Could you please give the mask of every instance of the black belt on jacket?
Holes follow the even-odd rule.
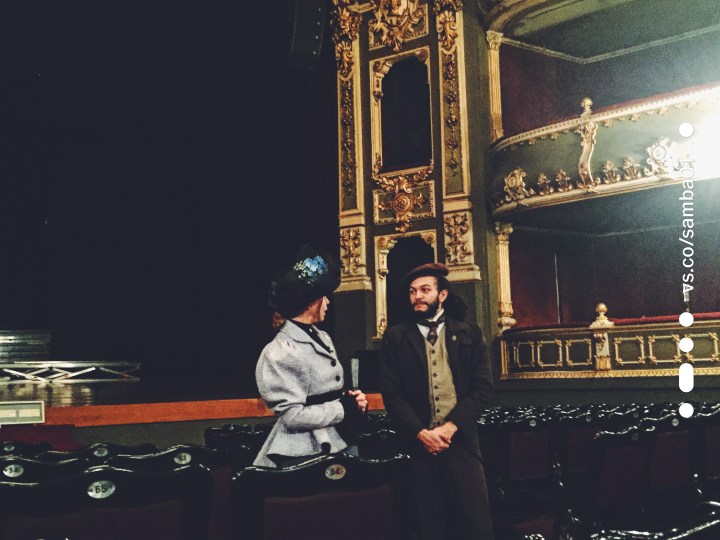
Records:
[[[306,400],[305,405],[315,405],[324,403],[340,399],[344,393],[342,390],[337,390],[335,391],[327,392],[322,394],[307,396]]]

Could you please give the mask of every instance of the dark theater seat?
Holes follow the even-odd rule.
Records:
[[[4,482],[23,483],[35,483],[47,480],[78,474],[90,466],[87,461],[80,459],[72,459],[55,462],[46,462],[27,457],[12,455],[0,456],[0,481]]]
[[[7,455],[18,455],[26,457],[34,457],[39,453],[52,450],[51,444],[47,442],[40,442],[34,443],[10,440],[0,443],[0,456]]]
[[[212,477],[209,470],[201,466],[186,466],[165,474],[141,473],[100,465],[73,475],[31,483],[0,482],[0,528],[4,540],[54,539],[66,538],[74,540],[100,538],[111,540],[203,540],[207,538],[212,484]]]
[[[159,451],[156,445],[147,443],[134,446],[130,446],[101,442],[70,451],[56,451],[52,450],[40,453],[36,455],[37,459],[50,462],[57,461],[62,461],[70,459],[84,459],[90,463],[99,465],[105,463],[110,459],[116,456],[123,455],[138,455],[149,454]]]
[[[211,469],[213,477],[213,492],[211,501],[210,538],[214,540],[225,540],[230,538],[231,519],[230,504],[230,483],[233,473],[251,464],[256,454],[246,447],[238,445],[231,449],[217,449],[194,445],[176,445],[156,453],[145,455],[121,455],[109,460],[108,464],[116,467],[140,471],[162,473],[168,472],[182,466],[199,464]]]
[[[290,538],[311,538],[315,540],[401,540],[409,538],[409,505],[410,497],[407,482],[410,477],[409,457],[402,455],[380,460],[368,460],[341,454],[320,457],[287,469],[270,469],[250,467],[240,472],[233,478],[232,503],[236,518],[235,539],[286,540]]]

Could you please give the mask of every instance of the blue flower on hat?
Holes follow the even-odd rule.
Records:
[[[318,255],[312,258],[307,258],[295,264],[293,268],[296,271],[298,278],[308,285],[313,285],[319,282],[322,276],[328,272],[327,264],[321,256]]]

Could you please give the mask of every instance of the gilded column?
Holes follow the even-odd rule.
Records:
[[[361,121],[360,72],[358,59],[359,55],[359,33],[362,17],[350,0],[334,0],[331,15],[331,26],[338,76],[337,82],[338,100],[339,223],[340,229],[340,248],[343,267],[339,292],[353,290],[368,290],[372,288],[371,279],[367,274],[365,240],[365,212],[364,208]]]
[[[499,298],[498,323],[501,333],[515,325],[516,321],[513,317],[513,309],[511,297],[510,261],[509,256],[509,239],[510,235],[513,231],[511,224],[497,222],[495,225],[497,260],[498,286]]]
[[[469,164],[469,146],[467,106],[462,0],[434,0],[433,4],[439,45],[440,87],[440,109],[441,113],[440,132],[442,144],[440,157],[443,191],[443,226],[445,234],[445,260],[450,272],[448,278],[452,282],[469,281],[479,281],[481,277],[479,268],[476,264],[473,243],[473,229]]]
[[[489,63],[489,93],[490,109],[491,131],[491,141],[493,142],[501,138],[504,134],[502,120],[501,84],[500,73],[500,56],[499,51],[503,34],[495,31],[487,31],[486,37],[489,47],[488,53]]]

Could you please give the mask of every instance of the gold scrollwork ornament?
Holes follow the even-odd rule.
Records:
[[[331,20],[332,40],[335,46],[335,54],[338,71],[343,78],[347,78],[351,72],[353,64],[352,43],[358,36],[362,20],[361,15],[350,8],[351,0],[333,0],[333,7]]]
[[[426,200],[422,193],[416,193],[415,188],[430,175],[433,169],[433,162],[427,167],[409,174],[399,174],[391,176],[382,175],[380,171],[382,167],[382,160],[378,154],[374,165],[373,178],[381,189],[386,193],[384,201],[377,204],[380,210],[392,211],[395,215],[397,225],[396,230],[403,233],[410,229],[410,224],[414,211],[421,208],[425,204]]]
[[[419,0],[373,0],[373,9],[375,20],[370,22],[370,30],[378,38],[379,42],[397,52],[401,50],[405,41],[412,38],[415,34],[413,27],[422,21],[423,13]]]
[[[524,179],[526,176],[526,172],[520,168],[517,168],[512,171],[504,178],[505,184],[504,190],[507,195],[505,197],[506,202],[516,202],[533,195],[535,192],[531,189],[527,190]]]
[[[647,162],[651,168],[645,168],[643,172],[646,176],[657,175],[666,175],[678,169],[679,165],[676,156],[677,143],[671,142],[665,137],[661,137],[658,141],[646,149],[649,156]]]

